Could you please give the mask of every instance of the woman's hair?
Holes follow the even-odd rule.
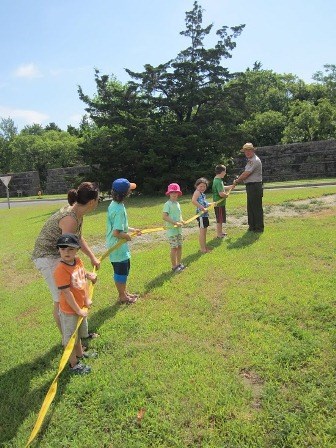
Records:
[[[76,202],[82,205],[86,205],[89,201],[94,199],[95,200],[98,198],[99,190],[97,186],[93,183],[89,182],[84,182],[79,185],[79,186],[77,190],[76,189],[72,189],[68,191],[68,201],[70,205],[72,205]]]
[[[216,174],[220,174],[224,171],[226,171],[226,167],[223,165],[217,165],[215,168],[215,172]]]
[[[202,177],[202,178],[197,179],[194,186],[196,189],[198,185],[202,183],[204,183],[208,188],[209,182],[206,178]]]

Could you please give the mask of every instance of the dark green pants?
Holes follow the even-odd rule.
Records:
[[[258,232],[262,232],[264,229],[264,224],[262,202],[263,193],[262,182],[252,182],[250,183],[246,183],[247,203],[247,209],[249,230]]]

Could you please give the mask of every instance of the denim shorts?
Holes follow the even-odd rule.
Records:
[[[125,283],[127,282],[127,278],[129,274],[130,268],[130,258],[126,260],[121,262],[111,262],[114,272],[114,278],[115,282],[120,283]]]

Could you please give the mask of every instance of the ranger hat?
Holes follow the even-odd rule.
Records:
[[[251,142],[248,142],[244,144],[241,150],[241,152],[244,152],[246,150],[251,150],[255,151],[256,149]]]

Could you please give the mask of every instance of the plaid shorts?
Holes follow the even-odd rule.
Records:
[[[180,234],[177,235],[168,237],[168,240],[171,248],[175,248],[183,246],[182,245],[182,240],[183,242],[182,235]]]

